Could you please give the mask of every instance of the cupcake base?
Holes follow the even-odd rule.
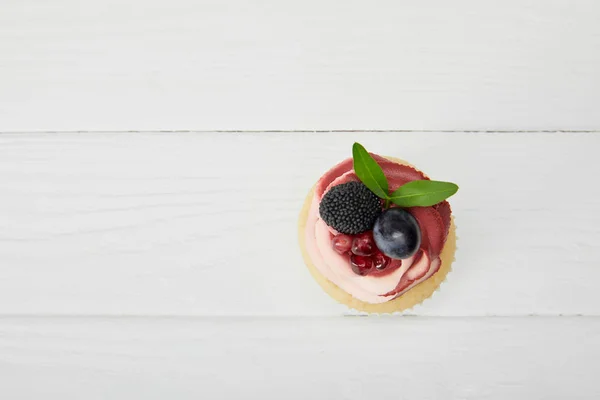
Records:
[[[305,238],[306,222],[313,197],[314,187],[306,197],[299,219],[298,231],[300,246],[305,263],[310,273],[317,282],[331,297],[353,309],[370,313],[392,313],[409,309],[429,298],[446,278],[447,274],[451,271],[451,265],[454,260],[456,248],[456,237],[454,219],[452,218],[450,229],[443,249],[440,255],[441,261],[441,267],[433,276],[396,298],[387,302],[378,304],[367,303],[355,298],[350,294],[346,292],[322,275],[314,265],[306,249]],[[410,164],[398,159],[386,157],[396,162],[411,166]]]

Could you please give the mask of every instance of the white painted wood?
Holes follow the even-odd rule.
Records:
[[[357,139],[374,152],[399,156],[417,165],[435,179],[456,181],[462,188],[452,201],[459,235],[457,260],[442,290],[411,313],[422,315],[600,315],[600,268],[600,186],[593,184],[600,175],[599,134],[571,134],[365,133],[361,134],[251,133],[158,134],[60,134],[0,135],[0,314],[271,315],[339,315],[347,310],[325,295],[309,275],[301,259],[297,243],[297,216],[307,191],[324,171],[350,154],[351,144]]]
[[[600,319],[590,317],[564,318],[358,318],[353,318],[209,319],[2,319],[0,325],[0,397],[12,399],[166,399],[232,399],[237,398],[260,399],[332,399],[467,399],[490,400],[519,399],[598,399],[600,394],[597,378],[600,355]]]
[[[298,2],[226,0],[107,0],[101,1],[57,0],[51,1],[3,0],[0,12],[0,131],[54,130],[292,130],[305,129],[514,130],[599,129],[600,71],[600,3],[593,0],[509,0],[496,2],[468,0],[385,1],[371,2],[362,1],[310,0]]]

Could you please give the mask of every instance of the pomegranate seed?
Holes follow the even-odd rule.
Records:
[[[352,243],[352,252],[356,255],[364,256],[368,256],[372,255],[375,250],[375,246],[373,238],[371,232],[366,232],[355,237]]]
[[[371,269],[373,264],[371,258],[369,257],[352,254],[350,258],[350,261],[352,269],[356,274],[363,276],[367,274]]]
[[[332,240],[332,246],[334,250],[340,254],[344,254],[350,251],[352,244],[352,239],[353,238],[348,235],[342,234],[337,234]]]
[[[378,270],[382,270],[386,268],[390,262],[390,258],[386,256],[382,253],[380,252],[376,252],[372,257],[374,267]]]

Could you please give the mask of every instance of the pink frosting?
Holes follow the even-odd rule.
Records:
[[[403,260],[400,267],[387,274],[376,276],[361,276],[354,273],[351,269],[347,255],[340,255],[331,247],[331,240],[337,232],[325,224],[319,215],[319,206],[321,198],[331,187],[357,179],[352,168],[352,159],[347,159],[324,174],[317,184],[308,215],[305,233],[306,249],[314,265],[322,275],[355,298],[365,302],[375,304],[387,302],[399,296],[429,278],[439,270],[441,263],[439,255],[449,229],[450,208],[447,202],[438,212],[439,206],[418,208],[409,210],[417,219],[421,227],[423,238],[422,252],[408,259]],[[391,192],[410,180],[428,179],[423,173],[405,165],[395,163],[377,155],[373,155],[384,171],[388,179]]]

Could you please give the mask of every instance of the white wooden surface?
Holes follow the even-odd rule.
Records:
[[[0,5],[0,399],[220,399],[243,398],[278,399],[597,399],[600,347],[599,197],[600,99],[600,3],[591,0],[423,1],[323,1],[67,0],[1,0]],[[441,291],[403,317],[341,317],[348,312],[324,295],[305,270],[296,245],[296,218],[305,193],[323,171],[347,155],[355,139],[377,152],[404,157],[439,179],[457,181],[462,188],[453,201],[460,240],[456,263]],[[345,133],[309,133],[305,130],[352,130]],[[588,130],[584,133],[522,132]],[[474,130],[506,133],[465,133]]]
[[[595,155],[600,139],[597,134],[425,134],[206,133],[164,134],[0,134],[0,375],[0,395],[13,399],[58,398],[240,398],[300,398],[521,399],[595,399],[599,394],[595,378],[600,348],[598,277],[598,188],[588,185],[600,172]],[[462,185],[453,202],[460,234],[458,258],[443,290],[411,313],[434,318],[342,318],[345,309],[334,304],[309,277],[296,248],[296,216],[307,189],[332,162],[346,156],[353,140],[405,157],[441,179],[453,179]]]
[[[0,7],[0,131],[61,130],[292,130],[304,129],[515,130],[551,130],[600,129],[600,82],[597,72],[600,68],[600,2],[592,0],[510,0],[500,1],[450,0],[401,1],[319,0],[294,1],[194,0],[52,0],[2,0]]]
[[[12,398],[36,399],[46,392],[52,398],[124,398],[280,398],[283,392],[294,398],[506,399],[596,398],[599,394],[595,381],[600,345],[598,278],[598,189],[590,184],[600,172],[600,163],[595,156],[600,140],[596,133],[521,134],[423,133],[289,133],[0,134],[0,260],[0,392]],[[452,275],[435,296],[409,313],[425,317],[342,318],[346,310],[324,295],[303,266],[296,244],[296,218],[306,191],[328,166],[346,156],[354,139],[371,149],[403,156],[437,178],[456,180],[462,188],[453,201],[459,236],[459,250]]]
[[[462,188],[452,202],[459,235],[457,261],[442,290],[412,313],[447,316],[600,315],[600,298],[598,294],[600,247],[600,188],[589,184],[600,176],[600,162],[595,155],[600,147],[599,134],[500,134],[438,133],[422,134],[272,133],[260,134],[207,133],[163,134],[126,134],[0,135],[0,257],[4,266],[0,270],[0,312],[4,314],[199,315],[340,315],[346,309],[330,300],[312,280],[304,266],[297,244],[297,217],[305,196],[322,172],[348,155],[355,139],[373,151],[397,155],[409,160],[437,179],[456,181]]]
[[[600,322],[598,318],[566,317],[498,318],[272,318],[256,319],[224,318],[190,319],[102,318],[0,319],[0,390],[11,399],[186,399],[279,399],[283,397],[293,399],[544,399],[598,399],[600,394],[597,378],[600,355],[599,341]]]

